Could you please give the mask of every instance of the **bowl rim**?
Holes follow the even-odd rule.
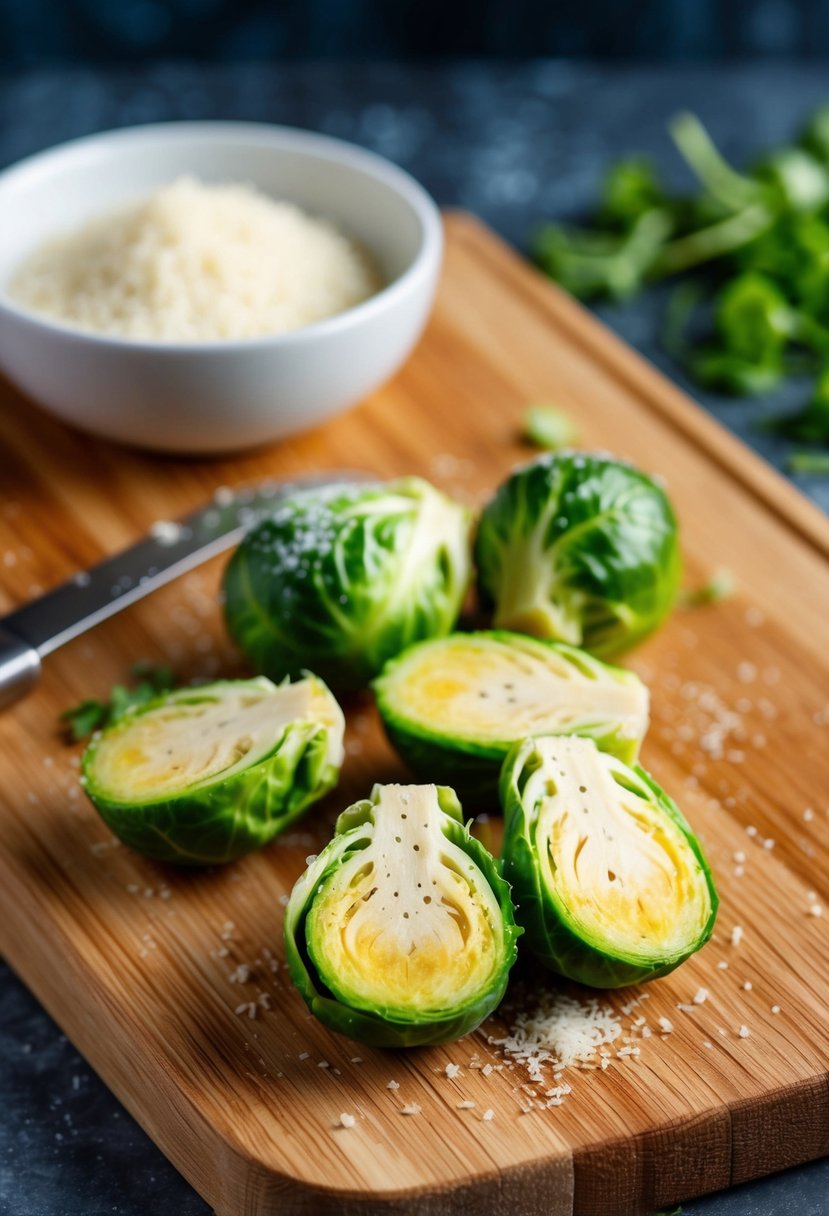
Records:
[[[409,205],[420,226],[420,245],[408,268],[370,297],[334,315],[287,331],[247,338],[174,341],[129,338],[76,327],[17,303],[0,287],[0,320],[5,313],[48,334],[82,342],[92,347],[164,355],[250,351],[299,346],[353,329],[391,307],[440,262],[444,243],[441,216],[436,202],[412,175],[388,159],[357,144],[313,130],[280,124],[226,120],[160,122],[113,129],[71,139],[30,155],[0,171],[0,196],[31,178],[49,177],[57,164],[72,161],[107,145],[174,142],[183,139],[202,144],[223,141],[259,142],[264,148],[290,149],[352,168],[386,185]]]

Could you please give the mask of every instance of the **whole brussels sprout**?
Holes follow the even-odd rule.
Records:
[[[493,858],[464,826],[460,804],[452,790],[434,786],[375,785],[370,798],[355,804],[339,816],[335,835],[294,886],[285,916],[286,955],[291,975],[312,1012],[329,1027],[362,1042],[385,1047],[405,1047],[446,1042],[471,1032],[496,1008],[502,998],[516,954],[517,930],[509,891]]]
[[[542,641],[518,633],[493,631],[454,634],[445,638],[419,643],[389,661],[373,685],[382,719],[389,737],[417,777],[451,783],[461,796],[497,799],[499,773],[504,759],[513,744],[533,735],[578,734],[594,738],[598,746],[628,761],[635,760],[648,725],[648,690],[634,673],[610,666],[583,651],[562,643]]]
[[[296,683],[276,686],[265,678],[226,681],[170,692],[132,711],[91,740],[82,760],[82,779],[86,792],[112,831],[126,844],[150,858],[188,865],[204,865],[230,861],[267,843],[336,784],[343,759],[344,720],[341,709],[322,681],[312,675]]]
[[[647,476],[630,465],[607,456],[569,452],[547,454],[513,473],[501,486],[482,514],[475,550],[483,601],[494,604],[494,626],[576,644],[600,656],[623,650],[656,628],[673,606],[681,573],[677,523],[666,494]]]
[[[418,478],[407,478],[381,485],[345,485],[299,493],[285,501],[247,536],[229,563],[224,580],[225,614],[229,632],[256,669],[274,678],[310,668],[339,690],[362,688],[380,669],[386,660],[414,641],[447,633],[454,627],[470,577],[470,512]]]
[[[530,950],[551,970],[581,983],[602,988],[620,987],[666,975],[701,947],[712,933],[718,902],[711,873],[699,844],[676,805],[640,766],[630,767],[597,749],[592,741],[575,737],[551,737],[528,740],[516,746],[505,761],[500,788],[506,823],[502,859],[504,875],[512,885],[517,911]]]

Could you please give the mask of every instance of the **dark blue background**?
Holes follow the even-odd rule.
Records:
[[[532,55],[625,59],[632,57],[674,61],[748,56],[813,58],[829,54],[829,5],[823,0],[280,0],[0,0],[0,67],[18,67],[49,62],[133,62],[152,57],[224,60],[312,57],[373,58],[466,55],[502,57]]]

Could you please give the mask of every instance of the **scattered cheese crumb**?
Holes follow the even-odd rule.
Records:
[[[707,989],[700,987],[693,998],[693,1003],[696,1005],[702,1005],[707,999],[709,994]]]
[[[803,812],[803,817],[804,821],[809,822],[813,820],[814,816],[814,812],[812,808],[806,808]]]
[[[565,994],[543,993],[534,1009],[519,1011],[508,1038],[490,1040],[509,1056],[526,1067],[531,1081],[542,1082],[544,1064],[550,1064],[556,1070],[571,1066],[583,1065],[595,1060],[600,1047],[617,1039],[622,1033],[621,1023],[611,1008],[592,998],[583,1003]]]
[[[463,1110],[467,1110],[475,1108],[476,1104],[474,1101],[469,1100],[465,1100],[459,1103],[458,1102],[456,1109]]]
[[[738,1032],[739,1038],[746,1038],[750,1036],[750,1031],[748,1027],[744,1024],[739,1027]]]
[[[354,1115],[347,1113],[341,1113],[339,1121],[341,1126],[345,1128],[351,1128],[355,1126],[356,1120]]]
[[[732,928],[731,937],[731,946],[739,946],[745,932],[741,926],[737,925]]]
[[[733,861],[738,864],[743,864],[746,860],[746,856],[745,852],[741,850],[738,850],[733,853]]]
[[[672,1032],[674,1028],[672,1022],[667,1017],[659,1016],[658,1023],[663,1033],[668,1034]]]
[[[317,1066],[322,1069],[328,1069],[330,1066],[329,1062],[325,1060],[320,1060]]]
[[[488,1076],[492,1073],[493,1069],[493,1064],[487,1063],[481,1070],[483,1076]]]
[[[455,1063],[448,1063],[445,1067],[445,1075],[451,1079],[457,1077],[460,1073],[461,1069],[459,1065]]]
[[[775,846],[775,842],[772,838],[768,838],[763,841],[763,848],[767,850],[772,850]]]
[[[421,1108],[420,1106],[416,1104],[411,1104],[405,1106],[400,1109],[400,1113],[403,1115],[411,1116],[420,1114]]]
[[[494,1111],[490,1108],[485,1111],[482,1116],[482,1121],[490,1121],[494,1119]]]
[[[775,1015],[781,1013],[781,1007],[775,1004],[771,1006],[771,1013]]]
[[[728,962],[724,960],[720,960],[717,965],[719,970],[727,970],[729,966]]]
[[[148,533],[160,544],[164,546],[175,544],[182,538],[183,532],[182,525],[174,521],[162,520],[157,520],[151,526]]]
[[[351,1063],[356,1064],[360,1064],[363,1062],[361,1057],[357,1056],[351,1058]]]
[[[814,903],[809,906],[808,914],[814,917],[818,917],[822,916],[823,910],[822,906],[818,903]]]
[[[387,1084],[386,1089],[394,1091],[399,1090],[400,1086],[399,1083],[391,1079]]]
[[[753,987],[752,982],[747,980],[742,985],[743,990],[747,991],[751,991]]]

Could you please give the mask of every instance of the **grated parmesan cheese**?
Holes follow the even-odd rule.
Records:
[[[592,998],[583,1003],[565,994],[544,993],[535,1009],[518,1011],[510,1035],[500,1039],[491,1039],[492,1043],[526,1068],[531,1081],[543,1082],[544,1066],[551,1065],[556,1071],[571,1066],[584,1066],[594,1063],[601,1047],[618,1039],[623,1028],[613,1009]]]
[[[8,289],[11,298],[26,307],[79,329],[135,340],[200,342],[254,338],[292,330],[344,311],[376,293],[382,284],[364,252],[329,223],[312,217],[290,203],[275,201],[246,184],[207,185],[185,176],[146,197],[42,245],[19,267]]]

